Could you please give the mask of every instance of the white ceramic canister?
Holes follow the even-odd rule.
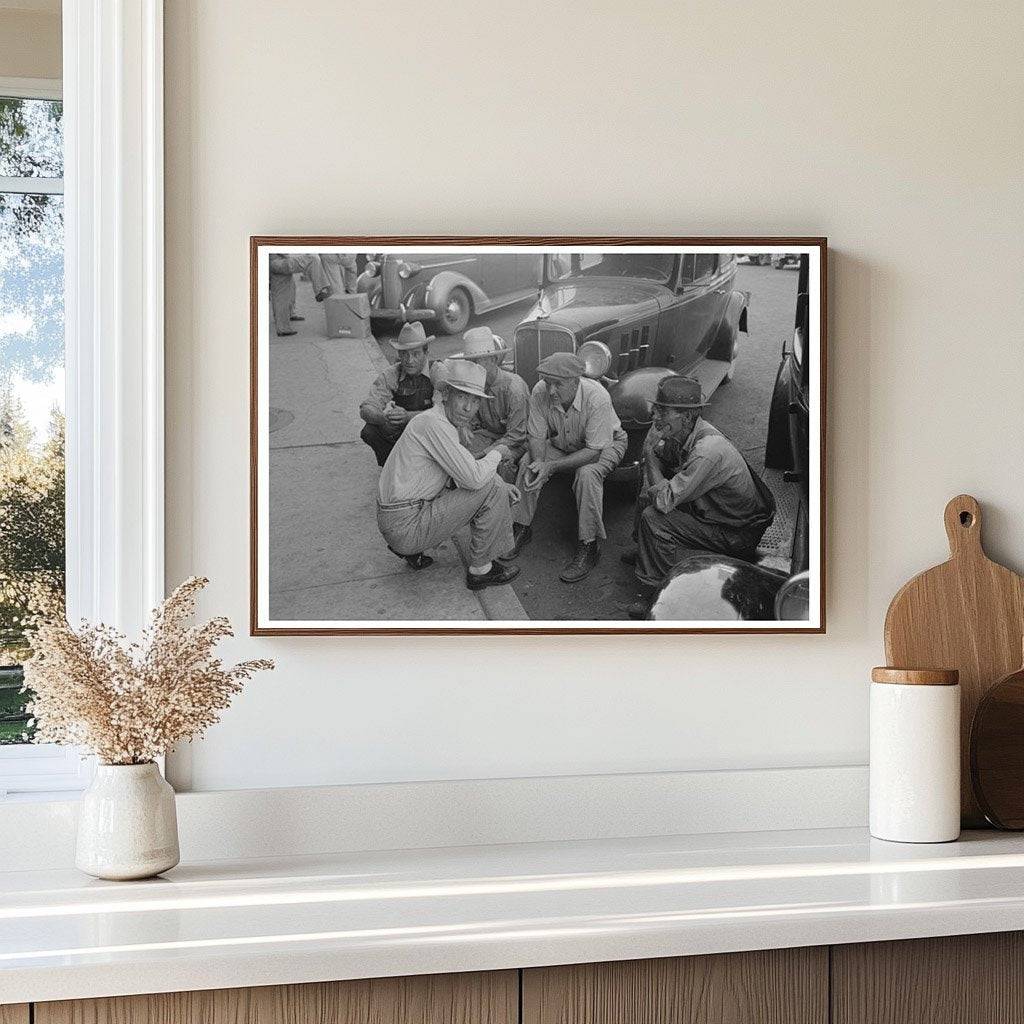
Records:
[[[174,791],[162,776],[156,763],[134,765],[97,765],[92,785],[81,796],[75,865],[82,871],[99,878],[115,880],[139,879],[153,876],[176,865],[179,860],[179,849]]]
[[[877,839],[910,843],[935,843],[956,840],[960,833],[960,735],[961,693],[956,670],[875,668],[872,672],[870,703],[870,834]]]

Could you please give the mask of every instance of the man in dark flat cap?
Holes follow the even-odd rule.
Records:
[[[434,383],[427,372],[428,346],[433,337],[427,337],[421,322],[404,323],[397,340],[389,342],[398,354],[398,362],[388,367],[374,382],[369,393],[360,406],[359,413],[365,424],[359,437],[374,451],[378,464],[382,467],[403,431],[414,416],[433,406]]]
[[[642,478],[635,520],[636,551],[623,556],[623,561],[634,566],[640,589],[639,600],[629,607],[630,617],[643,618],[656,592],[690,550],[709,551],[749,560],[755,557],[756,546],[775,515],[775,499],[757,472],[726,437],[699,415],[706,404],[699,381],[692,378],[672,375],[661,380],[653,407],[654,420],[644,444]]]
[[[584,361],[573,353],[561,352],[546,357],[537,367],[540,379],[531,392],[527,423],[528,451],[520,463],[516,486],[522,497],[513,510],[515,543],[509,557],[517,556],[533,534],[531,525],[543,485],[556,473],[571,473],[578,514],[578,543],[575,552],[560,572],[560,580],[571,583],[584,579],[600,559],[600,539],[607,536],[603,521],[604,480],[624,457],[628,439],[613,408],[609,394],[599,382],[584,377]]]

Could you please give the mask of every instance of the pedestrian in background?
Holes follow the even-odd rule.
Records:
[[[331,294],[339,295],[348,294],[356,294],[357,268],[355,253],[319,253],[319,257],[327,281],[331,289]]]
[[[285,254],[273,253],[269,257],[270,292],[272,315],[277,336],[294,336],[298,331],[290,325],[306,319],[295,312],[296,293],[295,273],[305,273],[313,287],[315,299],[319,302],[331,293],[331,287],[319,254]]]

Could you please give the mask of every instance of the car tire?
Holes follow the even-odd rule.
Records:
[[[452,289],[445,298],[438,311],[438,326],[439,332],[448,335],[458,334],[465,330],[472,315],[472,303],[469,295],[465,289],[457,286]]]
[[[783,376],[786,364],[782,362],[778,369],[770,403],[767,429],[766,433],[765,462],[765,469],[792,470],[792,453],[789,441],[790,424],[788,387]]]

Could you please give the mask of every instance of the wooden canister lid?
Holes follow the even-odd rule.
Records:
[[[871,678],[874,683],[945,686],[958,684],[959,680],[958,670],[929,668],[925,669],[907,669],[888,667],[876,667],[872,669]]]

